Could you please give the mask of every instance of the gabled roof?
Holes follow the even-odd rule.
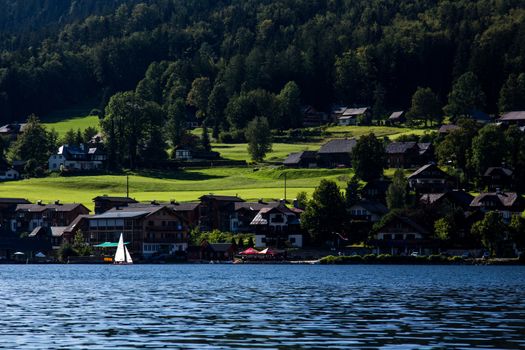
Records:
[[[409,176],[408,175],[408,179],[425,178],[436,178],[437,175],[441,178],[450,178],[450,176],[438,167],[434,163],[430,163],[421,167],[414,172]],[[436,174],[427,174],[431,172],[434,173],[438,173]]]
[[[366,113],[369,108],[370,107],[363,107],[359,108],[346,108],[344,112],[341,114],[344,116],[358,116],[363,114]]]
[[[0,134],[13,133],[19,133],[23,132],[26,127],[27,123],[10,123],[12,124],[7,124],[0,127]]]
[[[382,203],[366,200],[362,200],[353,205],[362,207],[371,213],[383,215],[387,213],[388,213],[388,208],[384,205]]]
[[[453,124],[445,124],[447,125],[443,125],[438,129],[438,133],[449,133],[455,130],[458,130],[462,128],[458,126]]]
[[[279,202],[267,202],[269,203],[261,202],[236,202],[238,203],[234,203],[234,210],[236,211],[246,209],[246,210],[255,211],[259,211],[265,207],[270,208],[276,207],[282,204]]]
[[[245,201],[241,198],[237,196],[216,195],[211,194],[207,195],[204,195],[198,198],[202,201],[204,199],[206,199],[211,200],[211,199],[219,201],[238,202],[243,202]]]
[[[267,221],[266,215],[276,212],[278,212],[284,215],[296,217],[296,213],[295,213],[285,206],[283,205],[279,205],[281,206],[271,207],[265,207],[261,209],[251,222],[250,225],[267,225],[268,223],[268,219]]]
[[[511,111],[503,114],[499,119],[501,121],[525,121],[525,111]]]
[[[93,216],[88,215],[78,215],[70,224],[70,225],[65,228],[64,231],[69,233],[73,232],[73,230],[80,225],[82,221]]]
[[[427,152],[432,148],[432,143],[428,142],[429,143],[417,143],[417,145],[419,149],[419,154],[422,155]]]
[[[113,208],[109,210],[104,213],[96,215],[89,217],[89,219],[93,219],[124,218],[135,218],[146,217],[151,215],[163,209],[171,210],[166,206],[162,205],[160,206],[153,206],[135,207],[131,207]]]
[[[411,219],[407,217],[399,215],[394,215],[393,217],[381,226],[380,230],[391,223],[392,222],[397,220],[398,221],[405,224],[415,230],[415,231],[424,235],[428,235],[429,231],[421,225],[417,223]]]
[[[501,167],[489,167],[485,172],[483,176],[488,177],[493,176],[493,173],[497,172],[502,173],[506,176],[512,176],[513,172],[513,171],[507,168]]]
[[[357,142],[354,138],[350,139],[337,139],[331,140],[326,143],[322,146],[318,152],[320,154],[344,153],[350,153]]]
[[[471,203],[471,206],[476,207],[483,207],[485,202],[490,201],[497,203],[504,207],[511,207],[518,203],[519,197],[517,193],[513,192],[491,192],[487,193],[482,193],[475,197]]]
[[[22,198],[21,198],[0,198],[0,204],[29,204],[32,203],[27,200]]]
[[[403,117],[403,116],[405,112],[403,111],[397,111],[395,112],[394,112],[390,115],[388,119],[391,120],[396,120],[402,117]]]
[[[64,204],[21,204],[17,205],[16,210],[17,211],[38,212],[42,212],[46,210],[50,210],[60,212],[69,212],[74,210],[79,207],[83,207],[85,209],[89,212],[91,211],[82,204],[78,203],[66,203]]]
[[[393,142],[387,145],[386,149],[386,153],[389,154],[402,154],[407,152],[408,151],[417,147],[417,143],[412,141],[410,142]]]
[[[283,164],[288,165],[292,165],[299,164],[302,159],[315,159],[317,152],[315,151],[300,151],[302,152],[290,153],[288,156],[283,162]]]
[[[128,203],[138,203],[136,200],[128,197],[108,196],[104,195],[102,196],[98,196],[92,199],[94,201],[105,202],[109,202]]]

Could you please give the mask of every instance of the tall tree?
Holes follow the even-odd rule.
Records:
[[[49,156],[56,151],[56,140],[54,135],[46,130],[46,129],[35,115],[31,115],[28,120],[23,133],[19,135],[17,139],[10,147],[8,151],[8,157],[11,162],[15,160],[22,160],[31,161],[37,165],[42,166],[47,163]]]
[[[361,136],[352,150],[352,164],[356,175],[361,179],[367,182],[382,177],[385,164],[386,157],[384,145],[372,132],[371,134]]]
[[[262,117],[257,117],[248,124],[246,131],[246,138],[248,141],[248,152],[250,155],[252,160],[259,162],[263,160],[267,153],[272,150],[271,136],[271,132],[269,124],[266,118]]]
[[[301,102],[300,91],[299,87],[295,82],[291,81],[286,84],[277,96],[277,100],[279,104],[280,114],[279,122],[276,123],[278,127],[282,129],[297,128],[302,125],[302,119]]]
[[[476,236],[479,237],[484,247],[490,251],[491,255],[496,256],[501,253],[502,244],[505,236],[505,226],[498,211],[490,211],[484,214],[484,218],[473,225],[471,229],[471,233]]]
[[[213,88],[210,94],[208,102],[208,113],[207,117],[210,121],[210,125],[213,129],[213,136],[216,140],[219,134],[219,130],[223,129],[227,129],[227,122],[225,118],[225,110],[228,102],[228,98],[226,94],[226,89],[222,83],[216,83]]]
[[[426,126],[429,121],[431,122],[433,121],[440,122],[442,115],[439,100],[437,96],[430,88],[426,88],[418,87],[413,96],[410,109],[407,114],[410,119],[416,119],[423,120]]]
[[[186,108],[184,100],[179,98],[167,107],[167,122],[166,129],[167,139],[170,144],[174,150],[181,142],[186,131]],[[175,152],[173,152],[171,157],[175,157]]]
[[[200,118],[205,119],[208,106],[208,101],[210,94],[211,90],[211,86],[210,81],[208,77],[199,77],[194,80],[191,87],[187,97],[187,103],[192,106],[194,106],[198,110],[197,114]]]
[[[525,72],[518,75],[514,74],[510,74],[505,82],[501,88],[498,103],[500,113],[511,111],[521,110],[525,109]]]
[[[395,209],[400,209],[406,207],[407,203],[408,195],[408,186],[406,178],[402,169],[397,169],[394,174],[392,182],[388,187],[386,197],[387,205],[390,210]]]
[[[201,140],[202,147],[206,152],[210,152],[212,148],[211,147],[210,139],[207,126],[206,127],[206,123],[203,123],[202,127],[202,131]]]
[[[481,88],[478,78],[473,72],[466,72],[456,80],[448,97],[448,103],[445,107],[445,112],[455,117],[464,116],[469,116],[476,110],[482,109],[485,105],[485,95]]]
[[[344,199],[343,195],[335,182],[329,180],[323,179],[313,193],[312,198],[308,203],[301,217],[301,226],[308,231],[314,242],[321,243],[328,241],[335,241],[335,233],[340,233],[344,227],[344,223],[342,219],[346,215]]]
[[[488,167],[501,166],[505,156],[506,142],[502,128],[500,126],[488,124],[482,128],[472,142],[472,154],[470,159],[470,163],[475,173],[480,177],[484,174]]]

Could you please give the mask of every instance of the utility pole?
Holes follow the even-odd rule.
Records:
[[[126,175],[126,195],[129,199],[129,175]]]

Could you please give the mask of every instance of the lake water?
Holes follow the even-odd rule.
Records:
[[[525,348],[525,267],[481,266],[366,266],[274,265],[144,265],[122,266],[42,265],[0,265],[0,348],[16,349],[25,348],[47,349],[52,348],[156,348],[215,349],[250,348],[296,349],[311,348],[337,349],[360,348],[415,349],[438,348]]]

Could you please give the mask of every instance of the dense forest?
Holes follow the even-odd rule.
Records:
[[[214,119],[218,127],[241,127],[247,123],[240,112],[244,108],[262,116],[275,113],[273,102],[278,94],[299,94],[302,103],[325,111],[334,103],[375,106],[377,111],[408,107],[417,87],[430,87],[444,106],[454,81],[466,72],[474,72],[484,93],[483,110],[497,113],[501,87],[525,71],[525,0],[409,0],[231,0],[217,1],[153,0],[145,2],[130,0],[25,0],[0,0],[0,120],[5,121],[25,119],[30,113],[41,114],[88,100],[95,100],[102,111],[114,93],[133,90],[143,99],[157,103],[166,110],[177,108],[175,101],[182,99],[200,111],[200,117]],[[210,106],[203,107],[198,95],[208,93]],[[196,99],[187,98],[197,78]],[[286,92],[282,89],[290,82],[295,82]],[[225,119],[224,111],[229,108],[229,118]]]

